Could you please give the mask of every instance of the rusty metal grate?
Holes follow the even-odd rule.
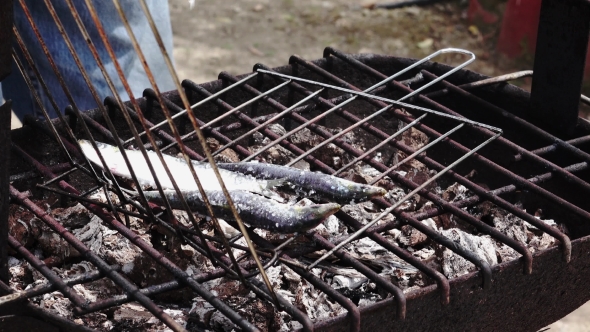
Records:
[[[358,305],[312,270],[323,267],[328,257],[359,272],[385,292],[380,301],[391,298],[396,320],[413,319],[406,316],[406,295],[402,289],[346,250],[354,241],[367,238],[424,274],[435,285],[442,304],[450,303],[451,286],[445,275],[392,241],[386,234],[407,224],[441,246],[447,248],[476,266],[484,289],[493,287],[492,267],[478,255],[422,222],[430,218],[450,215],[518,252],[524,275],[533,271],[533,256],[528,247],[477,216],[469,209],[488,202],[532,225],[558,241],[563,259],[569,263],[573,249],[568,234],[540,220],[530,208],[542,206],[545,214],[566,223],[590,219],[589,206],[577,194],[590,192],[586,171],[590,155],[576,146],[589,142],[588,135],[565,141],[504,109],[519,109],[519,90],[512,88],[512,99],[492,104],[490,95],[494,88],[528,73],[519,73],[473,82],[474,75],[460,69],[469,63],[452,68],[428,61],[436,56],[451,52],[470,53],[460,50],[442,50],[420,61],[375,56],[352,56],[327,47],[322,60],[310,61],[292,55],[289,66],[273,69],[257,64],[253,74],[236,77],[222,71],[217,82],[201,84],[176,79],[178,91],[163,93],[156,88],[145,90],[143,98],[135,99],[127,85],[130,102],[124,103],[116,93],[102,103],[94,93],[98,108],[84,113],[73,103],[59,119],[50,120],[45,109],[46,122],[29,118],[21,135],[32,135],[44,144],[38,146],[15,133],[10,192],[11,203],[30,211],[97,269],[64,280],[11,234],[7,245],[44,277],[48,283],[0,297],[0,306],[58,291],[71,301],[75,315],[83,315],[135,301],[174,331],[186,330],[153,299],[158,295],[187,287],[243,330],[256,330],[258,326],[202,285],[209,280],[237,279],[258,298],[273,304],[275,310],[286,313],[306,330],[314,330],[314,324],[328,326],[335,318],[313,321],[303,310],[276,292],[264,272],[260,281],[257,274],[272,266],[285,265],[346,310],[346,323],[351,330],[361,330],[361,312]],[[340,176],[360,163],[377,171],[370,184],[388,179],[404,190],[397,202],[381,198],[372,201],[380,212],[366,223],[341,210],[335,216],[349,233],[331,239],[319,231],[308,231],[274,242],[245,226],[233,210],[247,246],[237,244],[238,237],[227,239],[214,217],[212,221],[218,236],[206,235],[192,213],[188,213],[186,225],[177,221],[169,202],[163,210],[147,203],[135,174],[133,180],[139,199],[106,168],[104,174],[84,157],[76,143],[79,138],[89,139],[96,149],[96,141],[117,145],[121,150],[132,145],[145,155],[148,149],[160,153],[179,154],[186,160],[212,161],[227,158],[226,152],[242,161],[267,161],[271,149],[287,152],[286,165],[293,166],[304,160],[313,170]],[[39,197],[59,197],[59,201],[77,201],[171,275],[173,280],[144,287],[129,279],[123,266],[109,264],[38,203]],[[164,228],[170,238],[176,237],[217,268],[190,275],[179,264],[143,238],[129,225],[132,218]],[[19,48],[13,52],[13,59],[35,94],[31,72],[43,89],[47,89],[18,31],[13,29]],[[74,286],[104,279],[111,280],[120,293],[90,302]],[[443,198],[431,185],[437,183],[462,185],[473,194],[458,201]],[[408,161],[423,164],[427,178],[409,177],[398,172]],[[347,162],[328,162],[322,155],[329,144],[351,156]],[[306,149],[289,140],[303,129],[319,139]],[[414,130],[430,140],[417,149],[400,138]],[[400,206],[417,195],[430,204],[420,211],[406,211]],[[368,148],[364,151],[347,139],[349,132],[361,137]],[[250,149],[259,134],[268,140],[255,152]],[[67,0],[83,35],[84,23],[77,16],[71,0]],[[278,133],[269,125],[278,123],[286,131]],[[306,244],[297,250],[289,246],[298,241]],[[98,192],[105,192],[103,201],[92,197]],[[210,138],[219,143],[210,153]],[[68,83],[62,80],[63,89],[68,96]],[[472,169],[485,175],[467,175]],[[518,205],[517,201],[526,202],[528,210]],[[506,129],[509,137],[503,137],[500,128]],[[50,155],[39,153],[39,149],[50,151]],[[134,39],[138,55],[143,54]],[[475,90],[489,85],[491,90]],[[37,173],[45,179],[38,182]]]

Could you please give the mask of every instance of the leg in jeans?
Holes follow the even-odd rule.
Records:
[[[97,106],[49,12],[43,1],[33,0],[25,0],[36,25],[57,65],[76,104],[81,111],[98,107]],[[133,48],[132,44],[111,0],[92,0],[120,64],[136,98],[141,96],[143,89],[151,87],[140,61]],[[58,110],[54,109],[49,99],[32,73],[29,74],[38,93],[51,117],[56,117],[59,111],[63,112],[65,107],[71,104],[62,89],[20,5],[15,3],[15,24],[30,53],[58,106]],[[174,85],[163,58],[143,12],[138,2],[134,0],[121,0],[122,6],[161,91],[174,90]],[[112,94],[65,2],[61,0],[51,0],[56,11],[101,100]],[[27,114],[43,116],[33,100],[28,88],[18,69],[13,63],[13,72],[2,84],[4,99],[13,99],[13,109],[21,120]],[[129,99],[119,79],[114,66],[99,36],[84,2],[75,0],[75,5],[106,68],[117,89],[117,93],[125,100]],[[164,42],[169,55],[172,56],[172,35],[168,4],[165,0],[145,0],[149,8]]]

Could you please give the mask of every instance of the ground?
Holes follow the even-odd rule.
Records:
[[[217,2],[197,0],[191,11],[186,0],[171,0],[170,5],[173,19],[174,43],[174,55],[180,76],[202,82],[216,79],[219,72],[223,70],[236,75],[251,71],[253,65],[259,62],[272,67],[286,64],[290,55],[297,54],[307,59],[321,58],[324,47],[330,46],[348,53],[375,53],[414,57],[423,57],[440,48],[451,47],[463,48],[473,51],[479,59],[468,68],[489,75],[494,75],[518,68],[495,54],[493,42],[499,29],[500,23],[475,25],[466,23],[464,5],[453,2],[433,5],[425,8],[414,7],[392,10],[366,10],[358,0],[320,1],[316,0],[296,1],[245,0],[221,5]],[[437,59],[444,62],[457,63],[465,58],[454,55]],[[502,3],[490,6],[492,11],[502,12]]]

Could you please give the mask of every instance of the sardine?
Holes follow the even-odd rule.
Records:
[[[246,190],[270,197],[279,197],[269,189],[281,184],[285,181],[279,179],[270,181],[257,179],[252,176],[219,169],[222,178],[226,187],[229,191]],[[171,156],[164,154],[163,157],[181,191],[197,191],[198,188],[184,159]],[[131,174],[118,147],[103,143],[97,142],[98,147],[109,169],[115,175],[131,179]],[[140,151],[132,150],[125,150],[140,185],[149,185],[155,188],[155,183],[146,161]],[[216,191],[222,191],[219,183],[210,165],[203,162],[191,161],[196,173],[205,190]],[[148,156],[163,189],[174,189],[172,183],[156,153],[152,151],[147,151]],[[78,140],[83,152],[90,161],[102,168],[103,166],[96,152],[88,140]]]
[[[340,209],[340,205],[335,203],[319,204],[304,206],[282,204],[276,201],[247,191],[231,191],[230,195],[239,214],[243,221],[251,226],[281,233],[289,233],[305,231],[315,227],[328,217]],[[211,204],[215,216],[227,220],[236,220],[222,191],[205,191]],[[201,195],[197,190],[196,191],[182,192],[190,208],[195,212],[199,212],[206,215],[207,211]],[[184,209],[175,190],[167,190],[163,192],[174,209]],[[146,198],[153,203],[162,204],[163,200],[158,191],[144,191]]]
[[[344,204],[352,204],[364,201],[385,195],[388,191],[379,187],[361,184],[330,175],[319,173],[300,170],[295,168],[271,164],[254,162],[241,162],[239,163],[219,163],[218,167],[223,169],[240,173],[245,175],[249,175],[262,180],[268,180],[285,179],[297,190],[306,193],[306,196],[319,196]]]

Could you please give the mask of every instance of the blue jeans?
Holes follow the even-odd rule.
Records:
[[[43,1],[35,0],[26,0],[30,12],[79,110],[91,109],[98,107],[82,76]],[[144,89],[151,86],[140,61],[134,50],[130,39],[111,0],[93,0],[94,4],[110,42],[135,97],[141,97]],[[121,0],[122,6],[161,91],[167,91],[175,88],[171,77],[142,9],[137,0]],[[15,1],[14,22],[26,46],[57,104],[59,111],[63,112],[65,107],[71,104],[61,87],[20,5]],[[69,9],[64,0],[51,0],[56,11],[89,77],[101,100],[112,94]],[[13,111],[21,120],[28,113],[42,118],[42,113],[33,98],[19,70],[13,62],[11,75],[2,82],[2,91],[5,99],[13,99]],[[117,73],[87,9],[84,1],[75,0],[74,3],[108,73],[123,100],[128,100],[129,96],[125,91]],[[169,55],[172,57],[172,33],[167,0],[146,0]],[[31,69],[29,74],[46,110],[52,118],[58,115]],[[20,50],[15,41],[14,47],[20,55]],[[22,62],[28,67],[25,58],[21,56]]]

